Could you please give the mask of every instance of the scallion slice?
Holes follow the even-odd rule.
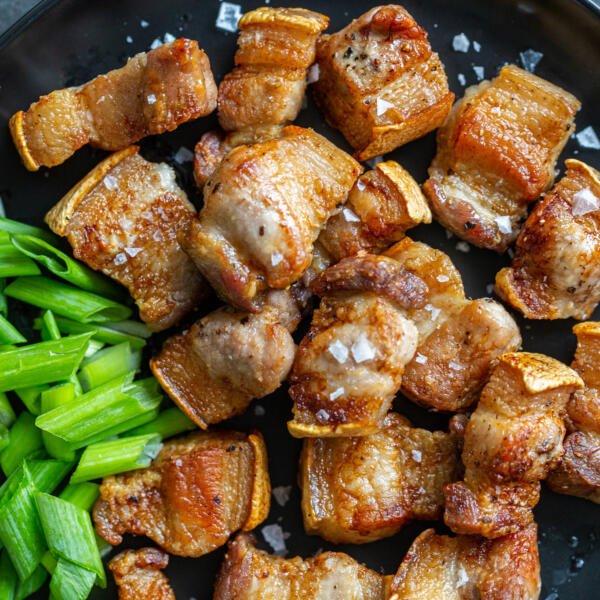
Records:
[[[11,244],[0,245],[0,277],[34,276],[40,274],[40,270],[34,261],[24,255]]]
[[[19,467],[25,458],[33,456],[40,456],[43,452],[43,444],[41,432],[35,425],[35,417],[27,412],[22,412],[18,417],[11,429],[9,443],[4,449],[0,455],[0,465],[4,473],[7,477]]]
[[[192,421],[182,412],[177,407],[172,407],[160,412],[156,418],[148,423],[127,431],[126,436],[154,434],[159,435],[162,440],[169,438],[184,432],[196,429],[196,424]]]
[[[0,313],[0,344],[18,344],[23,343],[27,341],[25,337]]]
[[[57,340],[61,338],[61,334],[55,319],[54,315],[51,310],[47,310],[43,312],[41,319],[41,334],[42,340],[46,341],[51,340]]]
[[[94,505],[99,495],[99,485],[91,482],[81,482],[83,483],[68,484],[60,494],[59,497],[65,501],[69,502],[84,511],[90,512]]]
[[[16,416],[14,411],[10,403],[6,394],[0,391],[0,423],[8,427],[9,427],[15,422]]]
[[[88,391],[122,375],[131,371],[138,371],[141,365],[141,352],[133,352],[128,342],[106,348],[97,352],[92,356],[83,360],[78,376],[84,391]]]
[[[51,232],[46,230],[17,221],[9,219],[4,217],[0,217],[0,231],[5,232],[12,235],[16,234],[31,235],[45,240],[50,243],[55,245],[60,243],[60,239]]]
[[[15,596],[15,600],[23,600],[29,597],[41,588],[45,582],[48,576],[47,571],[40,565],[35,570],[30,577],[23,581],[18,582]]]
[[[14,600],[17,587],[18,578],[15,570],[6,551],[2,551],[0,554],[0,597],[4,600]]]
[[[25,388],[20,388],[15,390],[16,394],[23,403],[29,412],[35,415],[39,415],[41,412],[41,393],[47,389],[48,385],[45,384],[41,385],[35,385]]]
[[[124,320],[117,322],[108,322],[105,326],[128,335],[139,337],[146,339],[150,337],[152,333],[149,328],[145,324],[138,321],[128,320]]]
[[[63,600],[87,600],[96,579],[96,574],[91,571],[69,561],[59,559],[53,571],[52,578],[50,582],[50,592],[52,598]]]
[[[76,396],[75,384],[69,382],[53,387],[41,393],[41,410],[42,414],[61,406],[68,404],[74,401]],[[44,430],[42,434],[43,443],[49,455],[60,460],[74,461],[76,452],[66,441]]]

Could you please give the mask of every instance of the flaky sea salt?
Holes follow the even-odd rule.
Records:
[[[284,258],[282,254],[278,252],[274,252],[271,256],[271,262],[272,266],[275,266],[279,264],[283,261],[283,257]]]
[[[394,107],[394,104],[383,99],[378,97],[377,99],[376,106],[376,110],[377,116],[380,116],[386,113],[389,109]]]
[[[594,195],[590,188],[584,188],[573,195],[572,202],[572,212],[573,216],[581,216],[597,210],[600,208],[600,199]]]
[[[260,417],[265,415],[266,413],[265,409],[263,406],[259,405],[255,405],[254,410],[254,415]]]
[[[463,73],[459,73],[457,76],[458,81],[460,85],[465,86],[466,84],[466,78],[464,74]]]
[[[292,486],[288,485],[289,486],[277,486],[272,489],[272,493],[277,503],[282,507],[286,505],[290,498]]]
[[[366,189],[366,185],[362,179],[360,177],[356,182],[357,189],[362,192],[363,191]]]
[[[238,23],[242,15],[242,13],[240,5],[227,2],[221,2],[217,19],[215,24],[217,28],[227,32],[236,32],[238,27]]]
[[[143,19],[140,22],[140,26],[143,28],[147,28],[149,26],[149,22]]]
[[[373,169],[377,166],[376,165],[384,161],[384,157],[380,155],[366,161],[366,164],[372,169]]]
[[[427,364],[428,360],[428,358],[418,353],[417,353],[415,357],[415,361],[420,364]]]
[[[332,392],[329,396],[329,400],[333,401],[340,397],[345,393],[345,389],[342,387],[338,387],[337,389]]]
[[[150,47],[151,50],[153,50],[163,45],[163,43],[161,39],[159,38],[155,38],[151,44]]]
[[[588,126],[578,133],[575,136],[579,145],[583,148],[596,150],[600,150],[600,140],[592,126]]]
[[[174,42],[176,40],[175,36],[174,36],[168,32],[166,32],[163,37],[163,42],[167,44],[170,43]]]
[[[131,257],[134,257],[142,251],[142,248],[134,247],[125,247],[124,250],[127,255]]]
[[[511,221],[509,216],[502,216],[494,218],[496,223],[497,223],[499,232],[508,234],[512,233],[512,228]]]
[[[333,357],[341,364],[345,363],[349,355],[349,351],[345,344],[338,340],[337,340],[328,346],[328,350]]]
[[[458,251],[466,253],[470,252],[470,246],[467,242],[463,241],[458,241],[455,247]]]
[[[121,252],[114,257],[113,261],[115,265],[121,265],[127,262],[127,256],[125,253]]]
[[[183,146],[178,149],[173,158],[178,164],[182,164],[187,162],[191,162],[194,160],[194,156],[193,152]]]
[[[450,361],[448,364],[449,368],[453,370],[458,371],[462,369],[462,367],[460,364],[453,361]]]
[[[366,337],[367,336],[362,336],[352,345],[351,350],[352,355],[356,363],[361,363],[366,361],[371,360],[375,357],[376,353],[376,349]]]
[[[447,282],[449,281],[449,277],[445,275],[438,275],[436,278],[438,282],[443,283]]]
[[[468,52],[470,46],[470,42],[468,38],[463,32],[459,34],[454,36],[452,43],[453,50],[457,52],[461,52],[465,53]]]
[[[475,41],[472,42],[472,43],[474,51],[478,53],[481,51],[481,45],[479,42]]]
[[[133,42],[133,38],[129,35],[127,36],[126,37],[126,42],[130,44],[134,43]]]
[[[456,587],[459,588],[463,587],[469,580],[469,578],[466,571],[463,566],[464,565],[459,565],[458,572],[458,576],[456,580]]]
[[[472,67],[478,81],[482,81],[484,79],[485,75],[485,70],[483,66],[477,65],[473,65],[473,67]]]
[[[488,295],[492,295],[493,291],[494,293],[495,285],[492,283],[486,285],[486,292]]]
[[[344,218],[347,222],[360,222],[360,218],[349,208],[345,207],[342,211]]]
[[[543,57],[543,53],[536,51],[532,49],[528,49],[519,53],[519,55],[521,64],[524,69],[529,72],[534,73],[539,63]]]
[[[155,94],[149,94],[146,99],[148,104],[151,105],[155,104],[157,100],[157,99]]]
[[[328,412],[323,409],[320,409],[315,415],[318,421],[321,422],[326,422],[328,421],[330,416]]]
[[[436,307],[431,304],[425,304],[425,309],[431,313],[431,318],[434,320],[438,317],[441,311],[440,309]]]
[[[279,524],[271,524],[261,528],[261,532],[265,540],[272,548],[275,554],[282,556],[288,553],[285,541],[286,538],[283,530]]]
[[[103,182],[106,188],[111,191],[118,189],[119,185],[117,179],[112,175],[108,174],[104,177]]]
[[[319,80],[320,72],[319,65],[316,63],[309,68],[307,76],[307,83],[310,84],[317,82]]]
[[[412,458],[415,462],[420,463],[422,462],[422,452],[418,450],[411,450],[411,454]]]

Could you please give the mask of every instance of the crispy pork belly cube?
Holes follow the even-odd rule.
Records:
[[[190,225],[196,213],[194,208],[176,182],[174,172],[166,163],[150,163],[140,156],[137,147],[133,146],[110,156],[98,165],[66,194],[46,215],[46,222],[56,234],[66,237],[73,248],[74,256],[96,270],[101,271],[127,288],[139,307],[141,319],[154,331],[163,330],[175,324],[208,295],[208,286],[178,242],[177,235]]]
[[[568,159],[566,174],[548,194],[533,208],[517,240],[515,256],[511,266],[502,269],[496,276],[496,291],[501,298],[530,319],[558,319],[570,317],[583,320],[589,318],[600,301],[600,173],[591,167],[579,161]]]
[[[270,486],[266,450],[261,433],[247,434],[221,430],[209,432],[200,432],[166,442],[150,467],[105,478],[100,487],[100,496],[93,510],[93,519],[97,533],[111,545],[121,544],[124,534],[145,535],[170,554],[189,557],[197,557],[208,553],[223,545],[234,532],[251,530],[263,521],[268,514],[270,505]]]
[[[338,214],[331,217],[319,236],[318,241],[326,250],[334,262],[363,251],[375,255],[402,238],[407,230],[419,224],[431,222],[431,214],[427,202],[418,185],[406,170],[395,161],[386,161],[376,165],[375,169],[368,171],[359,177],[351,190],[344,208]]]
[[[121,150],[147,136],[174,130],[181,124],[209,114],[216,108],[217,92],[208,57],[195,41],[182,38],[145,53],[141,53],[130,59],[124,67],[99,76],[84,85],[55,91],[42,97],[25,112],[19,111],[11,119],[9,125],[14,142],[26,168],[34,172],[42,166],[51,167],[61,164],[80,148],[87,144],[109,151]]]
[[[554,359],[542,354],[524,353],[506,353],[500,359],[481,395],[479,402],[466,427],[462,455],[465,472],[463,481],[447,484],[444,491],[446,504],[444,518],[446,524],[456,533],[479,534],[491,539],[514,533],[533,522],[533,509],[539,499],[540,483],[558,464],[563,453],[562,441],[565,433],[565,426],[562,418],[571,394],[584,386],[576,372]]]
[[[457,474],[458,450],[454,435],[438,431],[432,432],[411,426],[408,420],[395,413],[388,413],[380,431],[367,436],[348,438],[327,438],[305,439],[300,461],[299,479],[302,490],[302,509],[306,533],[318,535],[333,543],[366,543],[396,534],[409,520],[436,520],[443,514],[443,486],[455,480]]]
[[[221,297],[231,304],[244,310],[259,311],[254,297],[262,290],[271,288],[284,289],[299,279],[311,263],[313,245],[320,231],[339,203],[343,203],[362,168],[354,159],[312,130],[293,126],[283,128],[281,137],[266,142],[234,148],[221,163],[204,188],[204,206],[183,237],[184,248]]]
[[[391,586],[389,600],[463,600],[468,599],[495,600],[538,600],[541,588],[540,567],[537,543],[537,528],[534,523],[520,531],[491,541],[477,536],[456,536],[439,535],[431,528],[420,534],[413,543],[400,566]]]
[[[411,309],[409,313],[419,332],[419,342],[415,355],[405,367],[402,379],[402,393],[411,400],[429,409],[454,412],[467,410],[477,399],[481,390],[487,381],[491,370],[500,355],[520,348],[522,341],[518,327],[514,320],[500,304],[488,298],[473,300],[466,298],[460,274],[447,255],[422,243],[414,241],[406,237],[387,251],[384,255],[395,259],[408,271],[421,278],[428,285],[429,293],[427,304],[423,308]]]
[[[424,185],[434,215],[439,222],[460,237],[475,245],[503,252],[517,237],[520,221],[527,215],[527,206],[552,186],[557,158],[575,127],[574,118],[580,107],[579,101],[569,93],[537,76],[512,65],[502,67],[497,78],[468,88],[463,99],[457,102],[443,128],[438,131],[437,153],[429,169],[429,178]]]
[[[356,151],[356,158],[362,161],[391,151],[400,146],[420,137],[442,125],[452,106],[454,96],[449,90],[443,64],[428,42],[426,33],[402,6],[388,5],[373,8],[334,35],[322,36],[317,44],[317,62],[319,69],[319,79],[313,86],[316,100],[331,125],[339,129]]]
[[[600,504],[600,322],[586,322],[576,325],[573,329],[578,342],[575,358],[571,366],[583,379],[585,388],[574,393],[568,403],[566,423],[569,432],[563,443],[565,451],[560,465],[548,478],[548,486],[556,492],[582,497]]]
[[[275,290],[267,294],[260,313],[247,313],[228,307],[221,308],[203,317],[184,333],[169,338],[158,355],[150,361],[150,367],[163,388],[171,398],[199,427],[203,428],[244,412],[253,399],[261,398],[275,391],[286,378],[291,368],[296,350],[292,334],[300,320],[300,310],[291,290]]]
[[[248,534],[240,534],[229,545],[217,581],[213,600],[331,600],[335,599],[354,600],[385,600],[387,583],[390,578],[382,576],[362,565],[346,554],[335,552],[324,552],[308,559],[297,557],[289,559],[271,555],[255,547],[253,537]]]
[[[392,259],[374,255],[346,258],[317,277],[311,284],[311,290],[322,298],[319,308],[315,311],[309,332],[300,343],[290,377],[294,417],[288,424],[289,432],[296,437],[327,437],[367,435],[381,429],[395,394],[399,391],[404,367],[416,350],[418,335],[416,327],[406,316],[407,308],[424,306],[427,287],[421,279],[409,273]]]
[[[265,6],[247,13],[239,21],[238,50],[235,57],[235,69],[227,74],[219,86],[218,97],[218,111],[220,126],[227,131],[270,125],[281,125],[294,121],[301,108],[306,86],[307,71],[315,59],[317,37],[327,27],[329,20],[325,15],[301,8],[274,8]]]
[[[114,577],[118,590],[119,600],[175,600],[175,595],[169,584],[168,579],[161,571],[168,566],[168,554],[155,548],[142,548],[137,550],[126,550],[113,557],[108,565]]]

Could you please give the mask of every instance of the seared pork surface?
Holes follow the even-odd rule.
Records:
[[[87,144],[106,150],[120,150],[145,137],[174,130],[181,124],[211,113],[217,105],[217,90],[207,56],[194,40],[182,38],[145,53],[137,54],[121,68],[99,76],[84,85],[55,91],[42,97],[25,112],[19,111],[11,119],[9,125],[16,146],[27,169],[35,171],[41,166],[52,167],[63,163],[77,150]]]

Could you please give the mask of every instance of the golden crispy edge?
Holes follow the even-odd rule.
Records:
[[[578,338],[581,336],[596,336],[600,337],[600,322],[596,321],[588,321],[576,324],[573,328],[573,332]]]
[[[329,23],[329,18],[321,13],[300,8],[283,8],[261,7],[243,15],[239,22],[238,26],[240,30],[253,25],[277,25],[302,30],[308,33],[317,34],[326,29]]]
[[[19,111],[13,115],[9,121],[9,129],[15,145],[25,167],[30,171],[37,171],[41,165],[36,162],[29,151],[25,134],[23,128],[23,118],[25,114],[24,111]]]
[[[502,354],[498,361],[513,369],[521,379],[526,391],[530,394],[536,394],[553,389],[568,386],[576,388],[583,388],[584,384],[581,378],[575,371],[558,360],[542,354],[525,352],[515,352]]]
[[[254,475],[249,516],[243,525],[242,530],[247,531],[252,530],[265,520],[269,514],[270,506],[271,489],[268,466],[268,460],[265,442],[261,433],[256,431],[249,434],[248,441],[254,452]]]
[[[321,425],[302,423],[291,419],[287,424],[288,431],[294,438],[318,438],[347,437],[367,435],[380,431],[380,427],[374,426],[367,427],[357,424]]]
[[[81,202],[92,189],[119,163],[126,158],[138,152],[140,147],[133,145],[125,149],[114,153],[109,156],[95,167],[81,180],[66,193],[63,197],[46,215],[44,220],[55,233],[61,236],[65,236],[70,217],[72,216]]]
[[[594,168],[587,164],[579,160],[570,158],[565,161],[566,169],[572,170],[579,171],[584,178],[590,179],[592,184],[596,186],[600,187],[600,172]],[[568,177],[568,174],[564,175]]]

